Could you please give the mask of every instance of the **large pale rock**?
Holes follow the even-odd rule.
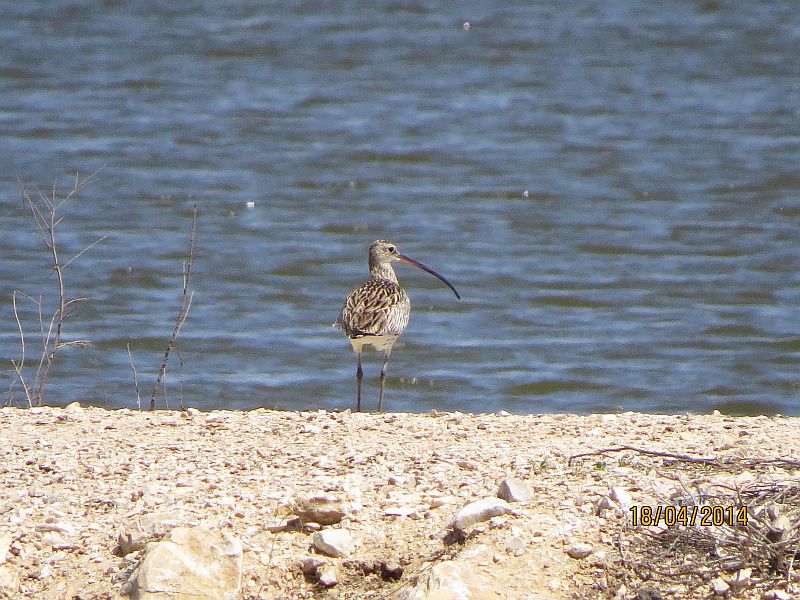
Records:
[[[165,541],[151,542],[146,546],[143,560],[132,576],[128,586],[128,593],[137,600],[236,600],[240,599],[243,549],[241,543],[230,535],[217,533],[203,527],[179,527],[173,530]]]
[[[453,528],[458,531],[463,531],[468,527],[480,522],[486,521],[494,517],[510,513],[512,509],[507,502],[499,498],[490,497],[467,504],[456,515],[452,524]]]
[[[319,551],[329,556],[347,558],[354,552],[354,544],[350,533],[344,529],[325,529],[314,534],[312,540],[313,546]]]
[[[502,597],[494,590],[494,586],[479,576],[471,566],[453,561],[446,561],[437,564],[426,570],[420,575],[415,586],[406,592],[405,600],[498,600]]]

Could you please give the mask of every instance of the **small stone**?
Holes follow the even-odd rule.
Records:
[[[303,574],[314,579],[319,578],[318,570],[328,563],[325,559],[315,556],[309,556],[311,557],[306,557],[300,560],[300,567]]]
[[[609,497],[624,509],[629,509],[633,505],[633,501],[630,493],[624,488],[620,486],[613,486],[611,490]]]
[[[504,547],[507,552],[511,553],[515,553],[524,549],[527,544],[526,540],[520,535],[511,535],[504,543]]]
[[[525,482],[516,478],[508,477],[501,482],[497,495],[500,498],[510,502],[527,502],[533,499],[533,493],[529,485]]]
[[[66,413],[71,414],[79,414],[84,412],[84,409],[81,407],[79,402],[75,401],[67,405],[64,409]]]
[[[312,543],[315,548],[322,553],[330,556],[346,558],[350,556],[354,550],[354,544],[349,531],[342,529],[327,529],[315,533],[312,539]]]
[[[46,579],[52,576],[53,572],[52,566],[48,564],[44,565],[36,576],[37,579],[42,580]]]
[[[385,581],[396,581],[400,579],[404,571],[403,567],[396,563],[390,563],[382,562],[380,565],[380,572],[381,578]]]
[[[453,528],[458,531],[463,531],[467,528],[477,523],[486,521],[494,517],[512,512],[511,508],[505,500],[498,498],[490,497],[470,503],[463,507],[456,515],[452,523]]]
[[[2,533],[0,536],[0,565],[4,563],[6,559],[8,553],[13,539],[10,533]]]
[[[578,542],[573,544],[566,549],[566,553],[573,559],[582,559],[587,557],[593,552],[593,548],[591,544]]]
[[[440,508],[440,507],[456,503],[460,500],[458,497],[450,495],[446,496],[439,496],[435,497],[430,500],[430,507],[433,508]]]
[[[335,587],[338,583],[337,575],[335,567],[329,564],[319,569],[319,583],[326,588]]]
[[[711,586],[713,594],[717,596],[725,596],[729,592],[730,588],[729,584],[721,578],[718,577],[711,580]]]
[[[338,498],[322,494],[318,494],[309,497],[300,499],[296,501],[295,513],[305,522],[314,522],[323,525],[331,525],[339,523],[346,514],[343,504]]]
[[[383,514],[386,516],[400,516],[402,517],[409,516],[416,511],[415,507],[411,506],[390,506],[385,509]]]

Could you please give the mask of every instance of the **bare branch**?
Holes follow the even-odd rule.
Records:
[[[61,268],[64,269],[86,252],[92,248],[96,245],[108,238],[110,234],[106,234],[93,242],[78,253],[66,262]]]
[[[788,459],[744,459],[736,457],[695,457],[688,455],[676,453],[651,450],[627,445],[601,449],[594,451],[572,455],[567,463],[571,466],[574,459],[625,451],[629,451],[648,456],[667,458],[683,462],[719,467],[728,464],[749,467],[770,465],[785,468],[800,468],[800,461]]]
[[[68,299],[63,271],[65,267],[108,236],[103,236],[76,254],[65,264],[61,264],[60,251],[56,228],[65,220],[59,211],[67,201],[74,198],[83,188],[96,180],[98,170],[82,180],[76,172],[73,189],[59,199],[57,181],[53,182],[49,195],[43,193],[35,186],[26,186],[18,179],[22,201],[28,206],[40,236],[49,253],[53,269],[57,278],[57,295],[56,306],[45,329],[42,297],[36,298],[22,294],[36,305],[42,349],[33,379],[30,386],[24,376],[25,368],[25,340],[23,324],[16,307],[16,294],[14,298],[15,315],[18,324],[23,355],[22,360],[13,362],[19,381],[23,386],[30,405],[43,405],[47,382],[58,350],[68,347],[86,347],[90,343],[86,340],[61,341],[64,323],[68,316],[68,308],[89,298]]]

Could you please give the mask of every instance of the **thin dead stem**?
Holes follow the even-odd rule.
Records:
[[[194,295],[194,291],[189,292],[191,270],[193,262],[195,247],[197,216],[197,206],[195,203],[192,210],[192,224],[189,245],[188,257],[183,266],[183,287],[180,304],[173,332],[164,354],[160,369],[151,393],[150,410],[155,410],[155,399],[161,385],[166,372],[170,354],[175,346],[177,338],[183,325],[188,317]]]
[[[133,375],[137,398],[137,410],[141,410],[141,401],[140,390],[138,382],[137,373],[132,357],[129,341],[126,345],[129,357],[129,360]]]

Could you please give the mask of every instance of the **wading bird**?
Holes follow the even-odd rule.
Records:
[[[387,363],[393,346],[408,324],[410,313],[410,300],[398,280],[391,263],[398,261],[417,267],[437,277],[449,287],[460,301],[460,295],[449,281],[429,267],[400,253],[395,244],[381,239],[371,243],[369,251],[370,278],[349,294],[335,324],[347,335],[357,358],[357,368],[356,372],[357,394],[356,410],[361,411],[361,386],[363,375],[361,361],[363,346],[370,345],[384,353],[383,365],[380,375],[380,390],[378,412],[382,411]]]

